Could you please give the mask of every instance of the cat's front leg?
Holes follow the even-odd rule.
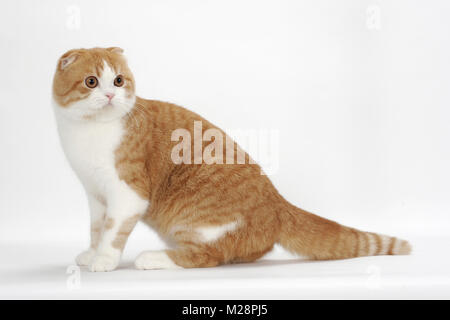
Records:
[[[89,266],[90,271],[96,272],[113,271],[118,265],[120,258],[128,237],[134,228],[137,222],[145,211],[148,205],[148,201],[143,200],[133,193],[126,190],[122,192],[116,193],[107,199],[107,207],[106,214],[103,225],[102,231],[95,255]]]
[[[88,194],[88,201],[90,212],[90,247],[86,250],[81,253],[76,257],[76,261],[77,265],[82,266],[88,266],[91,262],[96,253],[96,250],[99,242],[102,229],[104,221],[106,210],[106,206],[99,198],[92,194]]]

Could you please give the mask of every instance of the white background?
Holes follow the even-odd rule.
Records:
[[[220,127],[234,129],[279,130],[279,169],[271,178],[278,189],[292,203],[323,216],[357,228],[401,236],[412,240],[416,254],[410,257],[365,258],[362,269],[355,270],[356,261],[321,263],[322,277],[315,277],[333,287],[329,291],[301,297],[334,297],[346,297],[341,292],[354,292],[332,284],[342,278],[326,278],[339,269],[349,275],[367,272],[366,263],[388,274],[396,273],[389,266],[397,260],[399,275],[413,263],[438,278],[420,278],[435,295],[450,297],[448,286],[437,290],[433,283],[449,284],[446,238],[450,230],[450,172],[449,168],[450,70],[449,20],[450,2],[405,0],[217,1],[196,0],[186,1],[4,1],[0,13],[0,67],[0,200],[0,264],[5,282],[0,296],[53,297],[52,283],[65,284],[65,269],[88,242],[88,214],[83,191],[68,165],[60,148],[50,101],[52,77],[58,57],[71,48],[102,46],[119,46],[123,48],[136,78],[138,96],[177,103],[197,112]],[[127,246],[129,257],[121,270],[107,275],[106,282],[95,285],[97,278],[82,272],[94,282],[92,291],[85,289],[66,297],[95,297],[100,287],[105,295],[114,291],[115,277],[127,278],[132,288],[139,283],[131,266],[133,255],[141,250],[162,248],[162,244],[151,230],[139,225]],[[272,286],[289,298],[300,297],[288,279],[284,288],[281,280],[267,283],[269,299]],[[183,273],[175,276],[184,288],[190,278],[195,289],[195,273]],[[246,270],[219,268],[231,272],[228,284],[236,277],[247,279]],[[294,264],[275,266],[271,268],[288,268],[286,272],[316,267]],[[197,277],[213,277],[219,287],[224,283],[214,277],[223,271],[201,271]],[[402,297],[408,292],[384,287],[387,297]],[[236,289],[229,284],[219,293],[215,297],[226,297]],[[130,289],[136,297],[163,297],[157,289],[143,296]],[[246,298],[255,297],[256,287],[249,282]],[[355,296],[372,297],[363,285]],[[214,297],[212,291],[199,291],[197,297]],[[442,274],[430,271],[430,265],[442,266]],[[256,268],[264,279],[264,263]],[[144,276],[158,278],[164,271]],[[309,282],[308,269],[300,274]]]

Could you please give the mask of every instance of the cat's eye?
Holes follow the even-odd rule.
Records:
[[[122,75],[118,75],[115,79],[114,81],[114,85],[118,87],[119,87],[123,86],[124,82],[123,76]]]
[[[90,88],[94,88],[98,85],[98,81],[96,77],[94,76],[90,76],[86,78],[85,81],[86,86]]]

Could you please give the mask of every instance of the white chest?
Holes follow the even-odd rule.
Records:
[[[120,144],[124,133],[123,125],[120,119],[115,121],[107,122],[75,122],[63,119],[58,119],[58,128],[60,135],[62,146],[70,164],[87,190],[95,193],[104,194],[109,185],[113,184],[119,179],[115,167],[115,151]]]

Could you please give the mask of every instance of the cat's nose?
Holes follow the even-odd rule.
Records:
[[[115,95],[114,93],[105,93],[105,95],[109,100],[110,102],[112,99]]]

